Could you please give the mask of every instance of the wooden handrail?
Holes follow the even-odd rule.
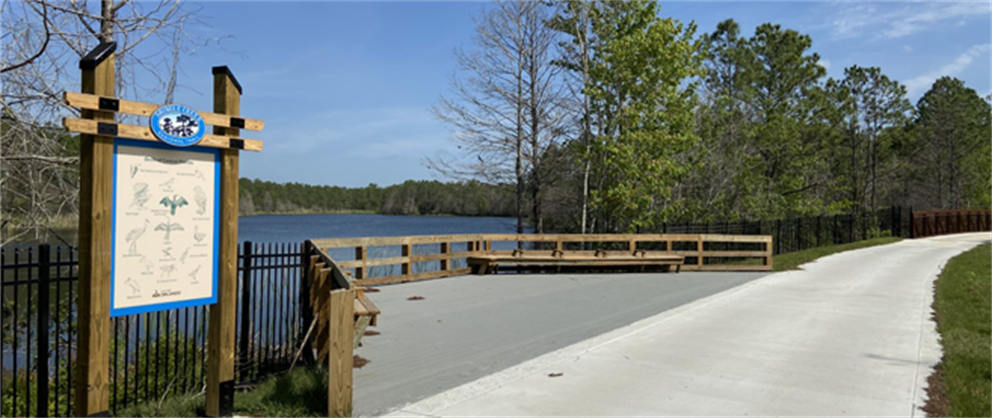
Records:
[[[772,269],[772,236],[701,234],[456,234],[451,235],[432,235],[314,239],[309,242],[323,250],[342,249],[354,249],[356,259],[335,263],[341,269],[355,269],[354,279],[365,285],[387,284],[454,276],[468,273],[468,268],[456,268],[451,260],[462,259],[477,254],[492,251],[492,242],[554,243],[557,249],[564,250],[564,243],[615,243],[626,244],[627,251],[633,251],[642,243],[662,243],[663,252],[695,258],[695,263],[684,265],[683,270],[725,271],[729,270],[752,271],[768,271]],[[762,249],[734,250],[706,250],[706,245],[712,243],[762,244]],[[386,277],[369,277],[369,269],[374,266],[400,265],[400,274]],[[706,258],[732,258],[759,259],[761,264],[704,264]],[[400,255],[376,256],[374,251],[369,251],[369,247],[394,247],[400,247]],[[438,244],[435,253],[413,255],[413,245]],[[439,265],[437,271],[414,271],[414,263],[437,261]],[[451,245],[465,243],[466,251],[454,251]],[[675,243],[686,243],[676,250]]]

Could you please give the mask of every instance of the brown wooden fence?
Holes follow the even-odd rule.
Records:
[[[523,247],[565,250],[599,248],[628,250],[643,249],[663,252],[686,257],[684,270],[729,271],[768,271],[772,269],[772,236],[697,234],[464,234],[460,235],[447,235],[321,239],[310,240],[311,245],[327,251],[341,269],[348,270],[365,285],[389,284],[461,275],[471,272],[464,259],[469,256],[495,250]]]
[[[972,232],[992,231],[992,210],[934,210],[930,211],[912,211],[913,229],[913,238],[919,238],[950,234]]]

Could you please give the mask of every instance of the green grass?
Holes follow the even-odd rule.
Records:
[[[992,245],[985,244],[951,259],[941,273],[935,284],[935,300],[933,306],[944,353],[943,358],[930,378],[928,390],[929,399],[925,409],[930,416],[973,417],[992,417],[992,339],[992,257]]]
[[[777,255],[773,257],[773,266],[775,271],[795,270],[799,266],[825,256],[841,252],[897,242],[902,238],[892,237],[881,237],[851,243],[816,247],[800,251]]]
[[[235,415],[248,416],[289,417],[311,417],[326,416],[328,390],[326,370],[314,367],[296,368],[288,373],[267,379],[251,390],[235,392]],[[118,411],[115,416],[152,417],[196,417],[205,415],[205,397],[201,395],[178,395],[165,400],[160,404],[152,402]]]

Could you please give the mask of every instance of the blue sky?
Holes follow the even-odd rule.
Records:
[[[281,182],[359,186],[376,183],[382,186],[413,179],[431,179],[437,177],[422,165],[422,159],[453,147],[450,129],[432,116],[430,110],[449,89],[449,79],[457,69],[451,52],[456,48],[470,48],[474,27],[473,18],[489,4],[481,2],[211,2],[199,4],[204,25],[188,28],[201,36],[227,36],[221,49],[207,48],[183,58],[181,84],[176,101],[197,108],[209,108],[211,101],[210,66],[228,64],[243,86],[242,115],[267,121],[264,132],[245,132],[244,136],[266,140],[264,152],[242,154],[241,176]],[[719,21],[733,17],[747,36],[761,23],[772,22],[810,35],[829,77],[842,78],[844,68],[853,65],[882,67],[883,72],[906,85],[914,103],[940,75],[956,76],[984,96],[992,90],[990,55],[992,4],[985,2],[662,2],[662,16],[697,22],[700,32],[711,32]]]

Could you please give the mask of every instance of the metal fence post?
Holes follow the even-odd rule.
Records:
[[[312,336],[308,340],[306,336],[313,321],[313,306],[311,302],[310,263],[310,257],[313,251],[313,245],[311,241],[307,240],[302,243],[300,264],[301,268],[300,279],[302,283],[300,295],[300,301],[299,306],[301,311],[300,314],[303,321],[303,325],[300,330],[299,340],[304,347],[309,347]],[[309,349],[304,349],[303,360],[312,364],[314,360],[313,351]]]
[[[39,249],[39,275],[37,328],[38,332],[37,349],[37,377],[36,381],[37,387],[37,417],[49,416],[48,409],[49,387],[49,360],[50,280],[50,244],[40,244]]]
[[[241,337],[239,341],[239,367],[241,380],[245,380],[244,374],[246,373],[250,358],[248,353],[249,349],[249,343],[252,338],[251,315],[252,272],[253,256],[253,244],[250,240],[243,243],[243,267],[241,281],[241,318],[240,331]]]
[[[775,247],[776,254],[782,254],[781,227],[781,219],[778,220],[776,220],[776,238]]]

